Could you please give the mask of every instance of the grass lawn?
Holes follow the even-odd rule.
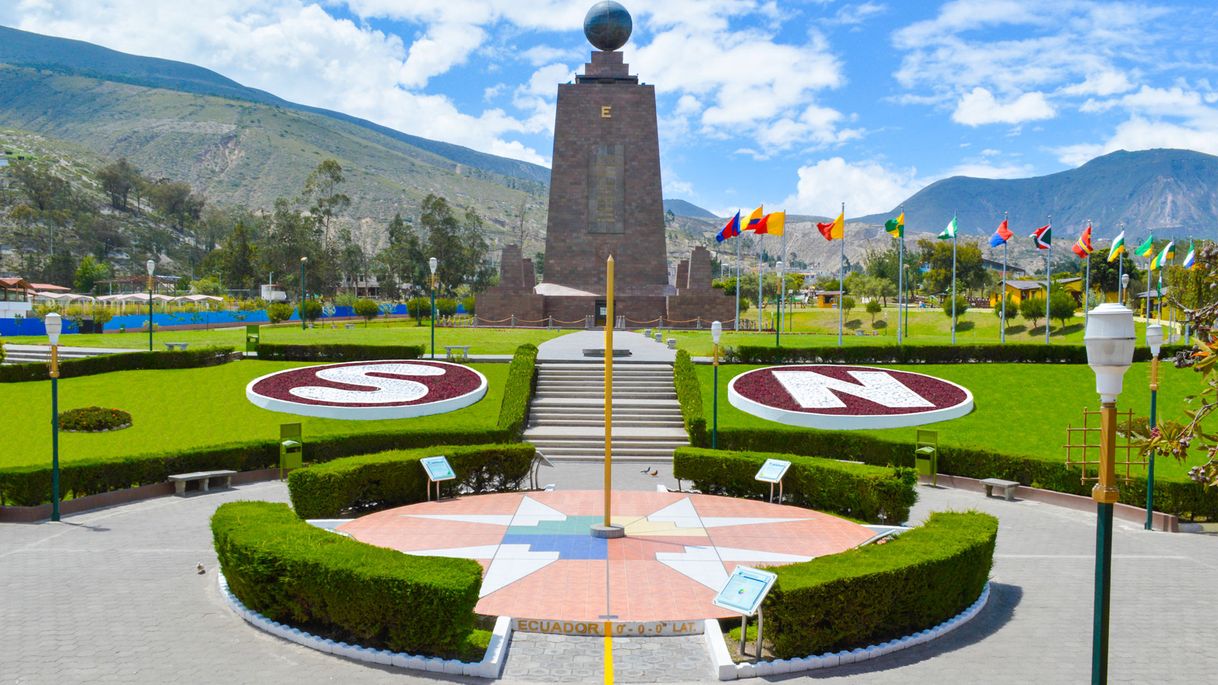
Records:
[[[262,326],[261,333],[263,342],[283,344],[358,344],[381,345],[430,344],[430,326],[418,326],[412,321],[393,320],[370,323],[366,328],[361,321],[349,330],[339,321],[337,328],[321,327],[302,331],[298,323],[291,325]],[[441,328],[435,330],[437,354],[444,355],[443,345],[471,345],[471,354],[512,354],[519,345],[526,343],[538,344],[561,333],[537,329]],[[154,349],[164,349],[163,342],[186,342],[192,346],[223,345],[244,349],[245,327],[154,332]],[[147,349],[148,331],[138,332],[95,334],[74,334],[61,336],[61,345],[72,346]],[[47,344],[46,338],[39,336],[4,337],[5,342],[16,344]]]
[[[488,394],[480,402],[456,412],[412,419],[373,421],[346,421],[306,417],[274,412],[255,407],[245,397],[245,384],[263,374],[309,364],[244,360],[220,366],[194,369],[119,372],[61,380],[59,384],[60,411],[92,405],[124,409],[133,415],[133,427],[119,431],[93,434],[69,433],[60,434],[60,457],[64,462],[91,457],[106,457],[151,453],[258,439],[278,439],[280,423],[302,422],[304,438],[325,434],[348,434],[420,427],[442,429],[459,427],[494,427],[497,422],[508,364],[472,364],[488,378]],[[2,384],[3,393],[10,410],[0,415],[0,434],[7,437],[0,455],[0,467],[51,463],[50,381]]]
[[[1083,408],[1098,408],[1094,373],[1086,365],[995,364],[957,364],[949,365],[899,365],[890,367],[923,373],[953,381],[971,390],[975,403],[974,412],[958,419],[922,426],[939,432],[942,445],[985,448],[1012,455],[1064,462],[1067,425],[1081,426]],[[1191,370],[1162,365],[1158,409],[1159,419],[1182,419],[1187,404],[1184,398],[1201,390],[1200,376]],[[759,366],[751,365],[726,365],[720,367],[719,408],[719,428],[763,428],[779,430],[812,430],[787,427],[749,415],[729,405],[726,386],[732,377]],[[1132,409],[1144,416],[1149,406],[1149,363],[1137,363],[1127,372],[1118,410]],[[1156,461],[1156,479],[1185,480],[1188,467],[1205,461],[1198,451],[1188,465],[1161,459]],[[896,442],[913,443],[916,428],[869,430],[864,433]],[[713,367],[698,365],[709,431],[712,394]],[[1134,469],[1136,475],[1145,470]]]

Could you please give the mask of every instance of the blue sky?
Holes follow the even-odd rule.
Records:
[[[947,176],[1022,177],[1062,171],[1111,150],[1180,147],[1218,154],[1218,54],[1211,37],[1218,10],[1212,1],[1154,3],[1080,0],[803,0],[625,0],[636,29],[623,52],[634,73],[658,88],[665,193],[720,212],[758,205],[798,213],[833,214],[844,200],[850,216],[885,211],[922,186]],[[325,0],[212,0],[207,3],[135,0],[0,0],[0,24],[98,43],[114,49],[195,63],[294,101],[348,112],[414,134],[548,165],[551,157],[555,86],[570,79],[592,51],[582,35],[582,19],[592,0]]]

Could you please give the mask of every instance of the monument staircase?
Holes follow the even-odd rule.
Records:
[[[604,367],[602,362],[586,361],[543,361],[538,364],[538,381],[530,408],[530,420],[523,437],[551,460],[584,461],[604,461]],[[615,361],[613,388],[613,459],[645,463],[669,461],[677,447],[688,444],[674,387],[672,363]]]

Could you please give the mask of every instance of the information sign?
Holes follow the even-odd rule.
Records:
[[[421,462],[425,470],[430,481],[435,482],[450,480],[455,479],[456,475],[445,456],[436,456],[432,457],[423,458]]]
[[[791,463],[787,461],[775,459],[767,459],[755,476],[755,480],[770,483],[777,483],[781,482]]]
[[[751,616],[756,613],[762,601],[773,585],[777,577],[774,573],[743,566],[737,566],[723,588],[713,600],[714,605],[735,611],[745,616]]]

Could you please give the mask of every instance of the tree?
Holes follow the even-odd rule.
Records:
[[[288,320],[294,311],[293,306],[285,302],[276,302],[267,305],[267,314],[268,318],[271,323],[277,323]]]
[[[1031,322],[1033,328],[1035,328],[1040,318],[1044,318],[1045,308],[1045,299],[1040,294],[1026,298],[1019,304],[1019,313],[1025,319]]]
[[[880,313],[883,308],[881,304],[878,300],[873,299],[868,301],[865,307],[866,312],[871,315],[871,324],[874,328],[876,315]]]
[[[77,201],[69,183],[55,174],[44,164],[21,161],[10,164],[17,189],[26,197],[30,206],[39,212],[70,209]]]
[[[379,314],[379,305],[373,300],[364,298],[356,301],[354,305],[354,310],[355,314],[365,319],[365,326],[367,327],[368,323]]]
[[[463,284],[476,293],[488,286],[496,272],[486,260],[488,247],[483,236],[483,223],[479,215],[471,209],[467,210],[462,218],[458,218],[444,198],[429,194],[423,201],[420,222],[426,234],[426,258],[435,257],[438,261],[437,280],[440,290],[446,293],[455,293]]]
[[[925,264],[929,264],[929,271],[924,275],[923,282],[925,291],[929,293],[945,292],[951,288],[952,280],[952,241],[942,241],[923,238],[917,241],[917,257]],[[982,258],[982,253],[978,244],[971,241],[957,242],[956,257],[956,281],[958,290],[970,291],[984,286],[988,277]]]
[[[854,297],[848,296],[844,296],[841,300],[841,306],[844,314],[844,318],[848,320],[850,315],[851,310],[855,308],[857,303]]]
[[[1005,316],[1008,323],[1019,316],[1019,308],[1010,294],[1004,296],[1006,304],[1005,309]],[[1003,308],[1002,301],[999,299],[994,308],[994,313],[995,317],[1001,319],[1003,315]]]
[[[969,303],[967,298],[962,295],[955,296],[955,303],[953,308],[953,301],[950,295],[944,298],[943,305],[944,314],[950,318],[954,316],[953,325],[957,324],[959,319],[969,309]]]
[[[258,280],[256,265],[257,251],[251,240],[245,224],[242,220],[238,220],[233,230],[224,241],[220,249],[220,269],[225,281],[234,289],[251,289]]]
[[[176,228],[182,229],[200,218],[205,201],[202,197],[195,195],[191,187],[185,183],[161,179],[149,186],[146,192],[149,200],[155,209],[165,217],[172,220]]]
[[[124,158],[120,159],[102,168],[97,172],[96,177],[102,188],[110,197],[111,206],[116,210],[128,211],[128,200],[130,193],[142,183],[143,179],[139,171]]]
[[[302,316],[306,321],[313,322],[320,318],[323,312],[323,307],[320,301],[313,299],[309,299],[302,302],[300,307]]]
[[[103,262],[99,262],[91,255],[85,255],[77,267],[73,281],[73,288],[80,293],[88,293],[92,292],[97,281],[106,279],[110,272],[108,265]]]
[[[310,174],[305,183],[303,197],[310,202],[309,213],[317,223],[322,235],[329,238],[333,220],[350,206],[352,200],[345,194],[338,191],[345,179],[341,165],[334,159],[326,159]]]
[[[43,277],[49,283],[57,285],[68,286],[74,283],[76,270],[76,263],[69,252],[61,250],[50,257],[43,271]]]
[[[195,280],[191,285],[191,291],[196,294],[217,296],[221,296],[225,294],[225,289],[219,280],[211,276]]]
[[[1091,286],[1105,292],[1115,293],[1119,292],[1119,277],[1122,272],[1130,276],[1130,288],[1143,281],[1143,274],[1134,263],[1127,253],[1123,261],[1123,270],[1117,260],[1108,263],[1105,255],[1092,255],[1091,262]]]
[[[1078,305],[1073,296],[1067,292],[1060,289],[1052,293],[1049,302],[1049,313],[1051,318],[1058,320],[1063,328],[1065,327],[1067,320],[1073,317],[1078,307]]]

